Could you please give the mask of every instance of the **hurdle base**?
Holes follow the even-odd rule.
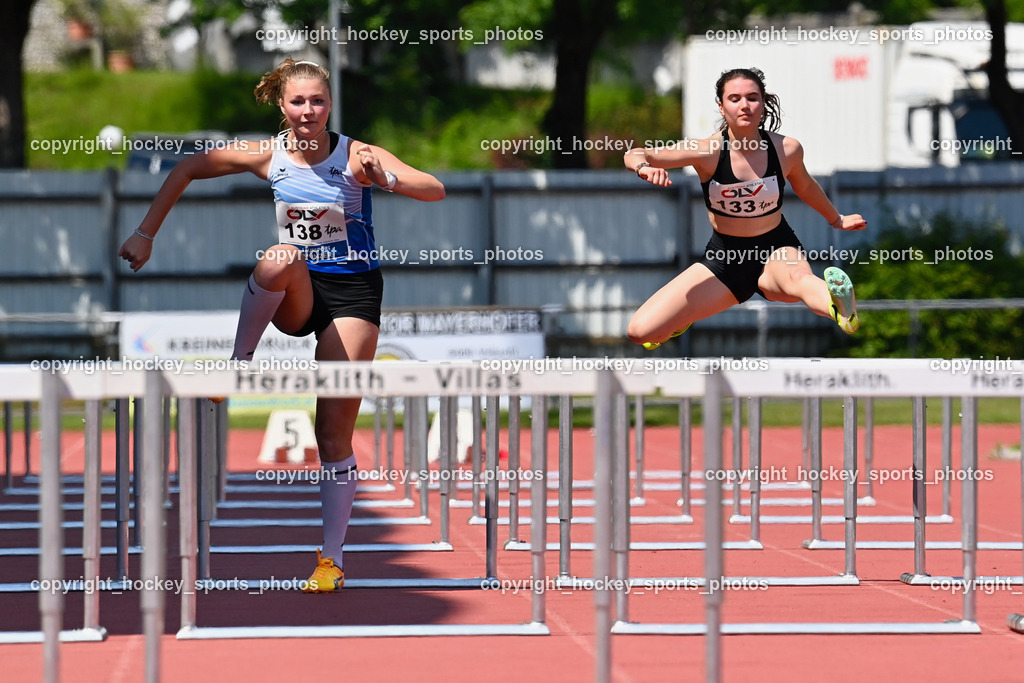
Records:
[[[632,542],[629,547],[630,550],[703,550],[707,547],[704,542]],[[763,550],[763,545],[758,541],[750,540],[748,541],[722,542],[722,548],[726,550]],[[516,551],[532,551],[531,542],[517,541],[508,541],[505,545],[505,550]],[[592,542],[571,542],[571,550],[593,551],[596,545]],[[554,551],[560,550],[559,542],[548,542],[545,550]]]
[[[84,642],[102,642],[106,640],[108,633],[104,627],[62,630],[58,636],[61,643]],[[0,644],[44,643],[44,635],[42,631],[17,631],[13,632],[0,632]]]
[[[976,622],[959,620],[939,623],[914,623],[910,622],[870,623],[735,623],[721,624],[721,635],[798,635],[802,634],[839,635],[857,635],[942,634],[980,634],[981,630]],[[707,635],[707,624],[659,623],[637,623],[616,621],[611,628],[612,634],[643,635]]]
[[[868,549],[873,550],[914,549],[914,541],[857,541],[855,548],[860,549]],[[978,542],[976,550],[1022,550],[1022,542]],[[962,550],[961,541],[926,541],[925,548],[929,550]],[[815,541],[805,541],[805,548],[809,547],[807,543],[815,543],[813,549],[826,549],[830,550],[845,549],[845,541],[830,541],[819,540]]]
[[[905,572],[900,577],[900,581],[909,585],[930,585],[933,581],[932,577],[927,574],[918,574],[911,572]]]
[[[344,548],[345,553],[371,552],[444,552],[453,550],[453,546],[447,540],[438,542],[411,544],[389,543],[359,544],[346,544]],[[267,546],[212,546],[209,551],[213,554],[268,554],[291,553],[313,553],[320,547],[316,545],[269,545]]]
[[[481,577],[465,578],[446,578],[419,577],[415,578],[347,578],[343,589],[375,589],[379,588],[396,589],[498,589],[501,585],[496,583],[498,579]],[[231,591],[235,590],[256,594],[281,591],[300,591],[306,580],[298,577],[269,580],[264,577],[239,580],[208,578],[196,580],[197,590],[205,592],[217,590]]]
[[[989,584],[994,583],[1006,586],[1015,585],[1024,585],[1024,577],[1018,576],[978,576],[973,581],[974,585],[979,587],[974,588],[975,592],[985,590],[984,586],[978,586],[978,584]],[[923,575],[925,579],[914,583],[911,585],[923,585],[931,587],[933,589],[948,589],[951,584],[963,584],[964,580],[962,576],[943,576]],[[911,575],[908,573],[903,576]]]
[[[197,640],[279,638],[397,637],[448,636],[479,636],[518,635],[527,636],[550,635],[550,628],[540,621],[518,624],[443,624],[316,626],[263,626],[241,627],[198,627],[194,625],[182,627],[177,633],[177,640]]]
[[[859,586],[860,582],[858,576],[842,574],[834,576],[770,577],[756,576],[723,578],[724,587],[733,589],[746,587],[753,583],[760,585],[785,587],[830,586]],[[705,577],[645,577],[629,579],[630,588],[643,588],[651,586],[651,582],[659,582],[663,589],[668,586],[679,588],[698,590],[704,588],[707,582]]]
[[[1015,632],[1024,634],[1024,615],[1013,613],[1007,616],[1007,625],[1009,629]]]

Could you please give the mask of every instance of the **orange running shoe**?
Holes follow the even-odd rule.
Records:
[[[317,566],[313,573],[302,590],[307,593],[322,593],[340,590],[344,584],[344,571],[335,564],[332,557],[321,557],[321,550],[317,549]]]

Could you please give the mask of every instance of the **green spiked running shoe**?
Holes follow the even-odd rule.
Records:
[[[831,301],[830,314],[842,330],[848,334],[853,334],[859,329],[859,320],[856,310],[856,304],[852,282],[844,271],[836,267],[829,267],[824,272],[824,278],[829,291]]]
[[[645,342],[641,345],[647,350],[653,350],[661,346],[665,342]],[[682,329],[675,332],[670,336],[670,339],[680,336],[686,332],[690,325],[688,325]]]

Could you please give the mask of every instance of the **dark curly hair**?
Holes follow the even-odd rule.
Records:
[[[725,84],[734,79],[743,78],[753,81],[758,85],[764,104],[764,109],[759,127],[772,131],[777,131],[781,125],[781,107],[778,95],[766,92],[764,73],[759,69],[753,68],[737,68],[723,72],[716,82],[716,103],[721,104]],[[724,130],[727,124],[723,118],[719,124],[719,130]]]

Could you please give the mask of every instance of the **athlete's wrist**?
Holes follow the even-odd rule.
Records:
[[[839,213],[837,219],[831,222],[830,225],[833,229],[841,229],[843,226],[844,217],[843,214]]]
[[[393,191],[395,186],[397,183],[397,175],[389,171],[384,171],[386,180],[386,183],[380,185],[381,188],[386,191],[391,192]]]
[[[634,173],[640,178],[640,169],[646,167],[653,167],[650,163],[646,161],[642,161],[633,168]]]

